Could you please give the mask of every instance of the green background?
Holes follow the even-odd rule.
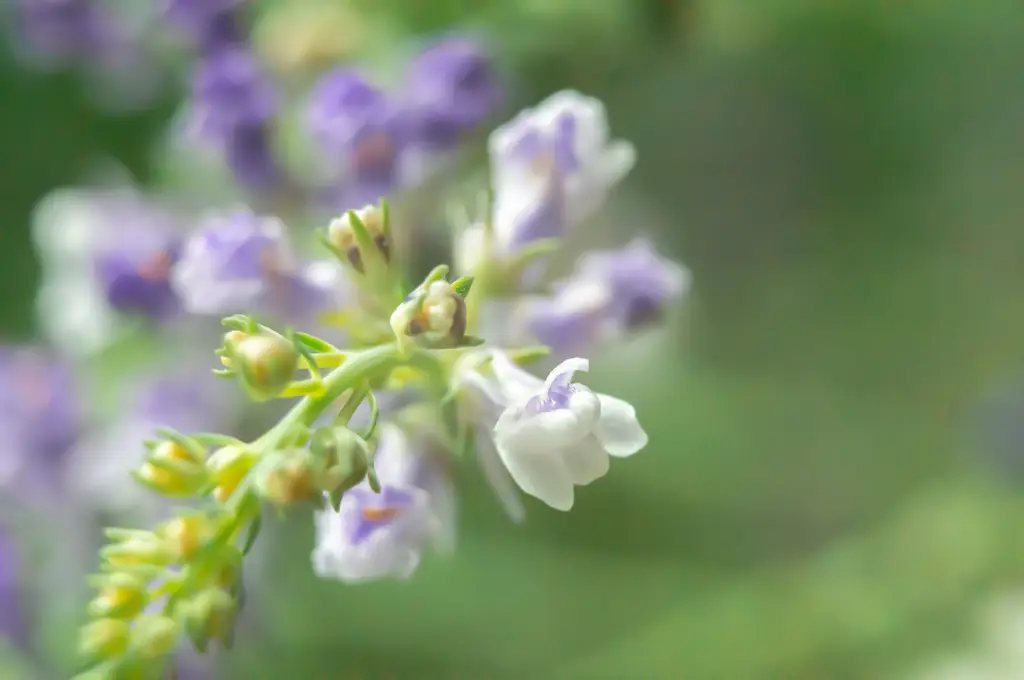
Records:
[[[600,3],[553,2],[570,17],[526,41],[522,35],[541,17],[522,10],[498,39],[519,82],[518,104],[568,85],[606,100],[615,134],[637,144],[639,165],[599,223],[575,240],[580,247],[647,233],[694,271],[694,292],[666,329],[595,356],[591,386],[633,401],[652,439],[649,448],[579,495],[575,509],[564,515],[530,502],[525,526],[509,525],[474,469],[461,470],[459,550],[452,559],[429,558],[411,582],[350,586],[315,579],[309,571],[312,522],[301,512],[273,531],[268,573],[254,595],[260,606],[228,656],[222,678],[347,678],[681,678],[696,680],[829,680],[900,677],[933,656],[981,644],[976,612],[988,596],[1018,586],[1024,567],[1024,499],[969,429],[969,417],[986,391],[1024,378],[1024,12],[1018,2],[885,2],[709,1],[656,17],[670,3],[649,3],[626,21]],[[5,61],[0,72],[0,174],[5,186],[0,203],[0,324],[11,339],[29,336],[36,268],[27,237],[29,210],[47,190],[79,180],[96,154],[113,155],[146,179],[150,142],[172,110],[170,103],[141,115],[108,117],[90,108],[75,77],[32,75]],[[464,3],[392,3],[377,6],[419,29],[443,27],[473,9]]]

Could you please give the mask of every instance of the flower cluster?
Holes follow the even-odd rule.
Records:
[[[608,474],[611,458],[627,458],[646,446],[647,436],[628,402],[589,390],[577,378],[590,367],[584,356],[610,340],[650,324],[688,288],[687,270],[658,256],[647,241],[635,240],[620,250],[585,254],[570,277],[550,283],[546,262],[572,228],[599,210],[606,195],[634,164],[632,146],[609,138],[604,108],[597,100],[563,91],[496,130],[490,137],[491,190],[478,224],[463,224],[457,235],[456,273],[440,264],[416,286],[406,286],[387,202],[346,211],[319,233],[330,260],[305,261],[294,252],[285,223],[242,209],[208,218],[195,229],[143,254],[122,255],[121,267],[97,268],[107,301],[151,299],[124,289],[151,290],[157,280],[175,304],[123,306],[162,320],[172,313],[195,317],[226,315],[216,374],[239,383],[239,393],[256,402],[299,399],[275,424],[254,438],[214,433],[198,422],[159,428],[132,474],[141,485],[166,498],[192,501],[191,508],[150,530],[111,529],[81,646],[98,678],[169,665],[180,633],[202,652],[212,643],[230,645],[241,602],[242,564],[260,532],[264,504],[285,511],[300,504],[314,507],[317,540],[311,566],[320,577],[356,582],[387,577],[409,578],[428,550],[452,551],[457,513],[451,468],[470,452],[515,522],[524,519],[523,493],[563,512],[572,508],[576,490]],[[533,375],[522,364],[550,356],[552,367],[544,378]],[[154,426],[153,411],[137,401],[141,427]]]

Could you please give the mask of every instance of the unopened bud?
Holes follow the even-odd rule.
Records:
[[[465,300],[450,283],[442,280],[430,283],[419,302],[419,308],[409,321],[405,330],[406,335],[418,337],[428,346],[437,348],[458,346],[466,334],[467,314]]]
[[[90,616],[97,618],[131,619],[140,613],[146,605],[148,600],[145,581],[139,577],[131,574],[120,572],[103,575],[98,595],[90,603],[88,609]]]
[[[194,514],[175,518],[161,526],[158,532],[176,562],[189,562],[199,550],[207,545],[215,536],[219,528],[219,523],[204,514]]]
[[[316,481],[318,476],[316,463],[307,450],[296,451],[271,466],[263,473],[258,483],[258,489],[261,496],[280,508],[286,507],[296,503],[315,499],[319,497]]]
[[[291,384],[299,367],[300,356],[293,344],[283,337],[267,334],[248,336],[238,343],[231,355],[233,367],[238,373],[249,392],[257,399],[269,399],[277,396]]]
[[[227,647],[232,644],[238,605],[230,594],[220,588],[211,588],[202,592],[183,606],[182,611],[187,633],[200,651],[204,652],[210,641],[216,641]]]
[[[245,339],[250,336],[246,333],[239,330],[231,330],[224,335],[223,340],[222,351],[218,352],[221,356],[221,362],[224,367],[229,369],[233,367],[233,362],[231,358],[236,351],[239,344]]]
[[[172,652],[177,644],[178,632],[178,627],[175,621],[169,617],[157,615],[143,615],[136,620],[131,632],[131,640],[132,646],[143,658],[154,659],[166,656]]]
[[[347,491],[362,482],[369,472],[369,446],[359,435],[346,427],[339,426],[320,429],[313,433],[310,443],[310,452],[322,464],[322,473],[317,481],[319,490],[332,495]]]
[[[144,463],[133,474],[137,481],[147,487],[165,496],[181,498],[195,495],[207,482],[206,471],[203,465],[205,450],[200,445],[186,441],[173,441],[167,440],[159,443],[154,447]]]
[[[124,654],[128,647],[130,635],[130,627],[128,623],[119,619],[105,618],[93,621],[85,625],[80,632],[79,641],[79,654],[90,661],[112,659]]]
[[[171,564],[174,560],[174,554],[168,547],[165,541],[155,534],[150,532],[138,532],[122,541],[104,547],[101,551],[101,556],[112,569],[123,569],[141,566],[165,566]]]
[[[390,245],[384,221],[384,212],[376,206],[368,205],[357,211],[353,211],[358,224],[353,224],[352,216],[347,213],[335,219],[329,224],[327,238],[337,252],[344,255],[348,263],[359,273],[365,273],[368,262],[372,259],[379,259],[385,266],[390,260]],[[373,248],[373,253],[364,253],[356,232],[361,227],[366,231]]]
[[[206,463],[206,468],[212,482],[216,485],[213,492],[214,498],[219,502],[224,503],[229,499],[252,468],[258,458],[258,454],[251,450],[237,446],[227,446],[215,451]]]

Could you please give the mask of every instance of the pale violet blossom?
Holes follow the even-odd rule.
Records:
[[[620,399],[592,392],[585,386],[572,382],[575,371],[588,371],[589,363],[586,359],[576,358],[561,362],[544,381],[521,369],[503,352],[493,352],[490,363],[494,377],[484,377],[479,371],[467,370],[460,380],[476,389],[485,402],[502,406],[501,413],[492,424],[491,441],[497,456],[519,488],[556,509],[566,511],[574,505],[574,486],[587,485],[604,476],[609,470],[611,457],[629,457],[646,446],[649,437],[638,422],[633,406]],[[502,496],[508,496],[492,468],[488,477]]]
[[[625,177],[635,163],[635,149],[629,142],[611,139],[604,105],[598,100],[573,91],[563,91],[553,95],[533,109],[525,110],[490,134],[491,183],[495,199],[493,219],[497,246],[510,251],[537,239],[562,237],[570,227],[592,215],[604,202],[609,191]]]
[[[661,319],[666,308],[686,294],[691,286],[691,274],[688,269],[659,255],[647,239],[637,237],[622,249],[591,252],[581,257],[572,276],[555,284],[552,297],[526,297],[518,311],[517,322],[526,328],[527,336],[548,346],[557,357],[590,350],[596,345],[621,339],[627,333],[644,328]]]
[[[381,486],[381,493],[374,493],[366,480],[343,495],[338,513],[329,507],[317,513],[315,520],[317,541],[312,557],[314,571],[320,577],[356,582],[392,577],[403,579],[410,577],[419,565],[423,552],[431,545],[448,552],[454,545],[454,496],[449,477],[436,467],[429,453],[418,449],[396,425],[383,424],[375,455],[375,467]]]

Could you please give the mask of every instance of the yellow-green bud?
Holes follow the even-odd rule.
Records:
[[[359,210],[353,211],[368,233],[374,245],[374,253],[364,253],[358,242],[352,222],[351,216],[347,213],[333,220],[328,227],[327,239],[336,251],[344,255],[348,263],[359,273],[365,273],[368,261],[379,259],[385,266],[390,260],[390,243],[386,233],[383,211],[378,206],[368,205]]]
[[[139,532],[124,540],[104,547],[101,551],[101,556],[109,567],[115,569],[128,568],[138,566],[166,566],[172,563],[175,556],[168,547],[166,542],[154,533],[148,532]]]
[[[80,632],[79,643],[79,653],[85,658],[91,660],[112,659],[124,654],[128,647],[131,629],[128,623],[119,619],[105,618],[93,621],[85,625]]]
[[[220,527],[219,522],[202,514],[195,514],[175,518],[165,523],[158,529],[158,533],[165,543],[166,548],[173,557],[175,562],[183,563],[191,560],[199,550],[207,545],[216,535]]]
[[[258,454],[252,450],[236,446],[226,446],[214,452],[207,462],[206,467],[211,480],[216,485],[213,491],[214,498],[219,502],[226,502],[232,495],[258,459]]]
[[[457,346],[465,336],[467,324],[467,313],[465,299],[458,294],[450,283],[442,280],[430,283],[419,302],[419,309],[411,317],[405,329],[406,335],[419,337],[429,346],[437,348]]]
[[[233,363],[231,357],[241,342],[248,337],[248,334],[239,330],[231,330],[224,335],[223,340],[223,345],[224,351],[221,355],[221,363],[226,368],[233,368]]]
[[[314,500],[318,497],[317,480],[318,476],[314,459],[307,450],[298,450],[266,469],[257,483],[260,496],[268,500],[278,507],[283,508],[299,502]]]
[[[210,588],[202,592],[183,606],[182,613],[188,635],[200,650],[204,650],[210,641],[215,641],[229,647],[232,642],[236,617],[238,609],[237,604],[230,594],[218,588]]]
[[[254,398],[269,399],[277,396],[292,383],[299,366],[300,355],[290,341],[282,337],[266,334],[247,336],[236,346],[232,355],[232,361],[237,364],[235,369]]]
[[[151,489],[166,496],[180,498],[192,496],[205,486],[208,480],[204,466],[205,451],[200,445],[188,446],[182,442],[165,440],[155,446],[146,460],[133,474],[137,481]]]
[[[346,427],[334,427],[322,428],[314,432],[310,444],[310,452],[320,463],[321,474],[317,484],[320,490],[330,494],[347,491],[364,480],[369,471],[369,446],[359,435]]]
[[[97,618],[131,619],[140,613],[148,602],[145,580],[137,576],[121,572],[103,575],[98,595],[90,603],[88,609],[90,616]]]
[[[176,622],[171,618],[159,615],[143,615],[136,620],[131,631],[131,645],[143,658],[154,659],[166,656],[172,652],[176,646],[179,631]]]

